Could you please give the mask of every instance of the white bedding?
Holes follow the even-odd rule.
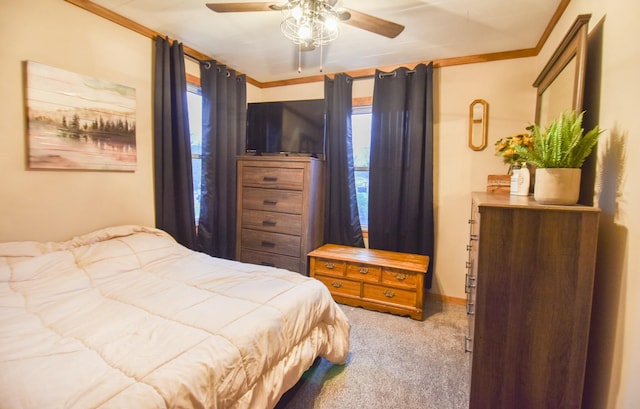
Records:
[[[183,248],[163,231],[139,226],[120,226],[105,229],[64,242],[54,243],[21,242],[0,244],[0,408],[269,408],[275,405],[282,393],[291,388],[318,355],[334,363],[344,363],[349,345],[349,323],[324,286],[316,280],[283,270],[214,258]]]

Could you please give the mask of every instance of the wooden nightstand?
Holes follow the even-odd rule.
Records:
[[[340,303],[373,310],[409,316],[414,319],[421,320],[423,313],[423,292],[424,278],[429,262],[429,256],[344,246],[332,244],[327,244],[308,253],[310,260],[310,276],[316,278],[327,286],[335,300]]]

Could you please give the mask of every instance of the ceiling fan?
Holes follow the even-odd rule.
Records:
[[[287,9],[291,9],[295,6],[299,5],[304,7],[323,8],[333,10],[337,0],[288,0],[280,3],[274,2],[240,2],[218,3],[207,3],[206,6],[217,13],[233,12],[281,11]],[[390,38],[395,38],[404,30],[404,26],[384,19],[354,10],[345,8],[334,9],[338,19],[346,24],[377,34]]]

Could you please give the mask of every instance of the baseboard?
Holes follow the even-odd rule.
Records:
[[[458,305],[466,305],[466,299],[464,298],[453,297],[435,293],[425,292],[424,296],[426,300],[432,301],[436,301],[438,302]]]

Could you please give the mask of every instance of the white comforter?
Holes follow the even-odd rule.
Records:
[[[324,286],[316,280],[283,270],[213,258],[184,248],[162,231],[138,226],[121,226],[101,230],[66,242],[52,243],[22,242],[0,244],[0,408],[7,408],[243,408],[272,408],[283,393],[293,385],[318,355],[336,363],[344,363],[348,350],[349,323]]]

